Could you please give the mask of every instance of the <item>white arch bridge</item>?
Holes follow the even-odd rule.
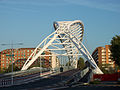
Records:
[[[99,68],[90,54],[87,49],[82,42],[83,39],[84,27],[83,23],[79,20],[74,20],[76,21],[62,21],[54,22],[54,27],[55,31],[44,39],[36,48],[27,60],[23,66],[21,70],[26,70],[39,58],[47,56],[51,57],[51,65],[53,70],[57,67],[56,62],[57,59],[61,66],[64,63],[69,61],[72,67],[77,68],[77,63],[78,59],[81,55],[84,56],[91,66],[92,67],[92,71],[97,74],[102,74],[102,72]],[[44,52],[50,52],[50,54],[48,55],[43,55],[42,53]]]
[[[54,22],[54,26],[55,30],[53,33],[48,36],[38,45],[22,67],[21,71],[10,73],[5,74],[1,76],[0,77],[0,87],[7,87],[13,85],[20,85],[24,83],[27,83],[42,79],[43,78],[50,77],[59,73],[60,73],[60,67],[63,67],[65,70],[66,66],[68,71],[69,69],[69,73],[72,72],[70,73],[72,74],[67,76],[69,77],[62,81],[65,81],[61,83],[65,84],[67,82],[74,83],[79,82],[89,82],[92,75],[91,75],[92,73],[99,74],[103,74],[103,73],[99,68],[90,54],[82,42],[83,39],[84,27],[83,23],[79,20],[74,20],[76,21],[62,21]],[[41,57],[44,61],[47,57],[51,66],[52,67],[46,68],[35,68],[29,69],[32,64],[36,61],[38,60],[40,64],[41,65]],[[78,58],[82,56],[84,56],[85,57],[89,64],[87,67],[82,70],[75,72],[74,71],[79,69],[74,69],[78,67],[77,66]],[[49,54],[42,54],[46,52]],[[71,72],[70,68],[73,71]],[[57,78],[56,80],[59,82]],[[41,67],[43,66],[39,66]],[[71,81],[72,79],[72,82]]]

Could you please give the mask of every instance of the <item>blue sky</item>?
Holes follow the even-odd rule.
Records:
[[[14,48],[18,48],[23,47],[23,48],[28,47],[35,47],[48,35],[52,32],[54,31],[53,24],[54,21],[58,21],[81,20],[84,24],[85,28],[84,35],[84,43],[91,53],[92,53],[95,48],[101,46],[105,46],[103,45],[109,44],[113,36],[118,35],[120,35],[120,0],[0,0],[0,44],[6,43],[10,44],[13,40],[13,43],[17,43],[21,42],[25,44],[22,46],[14,46]],[[0,46],[0,51],[7,48],[10,48],[10,46]]]

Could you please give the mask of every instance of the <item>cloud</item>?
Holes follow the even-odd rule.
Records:
[[[120,1],[118,0],[64,0],[69,3],[78,5],[85,6],[93,8],[102,9],[110,11],[119,12],[120,12]]]

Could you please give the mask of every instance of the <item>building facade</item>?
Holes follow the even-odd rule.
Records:
[[[19,68],[21,68],[24,64],[28,57],[31,55],[35,48],[21,48],[17,49],[7,49],[0,52],[0,65],[1,69],[6,68],[8,68],[10,64],[12,64],[12,60],[14,64],[15,62],[15,65]],[[44,56],[46,57],[42,58],[42,61],[46,67],[49,67],[50,66],[49,62],[49,58],[51,57],[48,56]],[[42,53],[44,54],[48,54],[46,55],[50,54],[50,53],[46,51],[47,52]],[[38,60],[37,60],[32,64],[38,63]]]
[[[101,67],[99,66],[105,67],[105,65],[110,65],[108,66],[114,68],[115,67],[115,63],[111,58],[111,56],[110,45],[105,45],[105,47],[97,47],[92,54],[92,56],[99,67]]]

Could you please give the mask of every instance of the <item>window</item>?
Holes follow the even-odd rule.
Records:
[[[107,55],[104,53],[102,53],[102,55]]]
[[[102,62],[102,64],[105,64],[105,62]]]
[[[106,59],[102,59],[102,61],[106,61]]]
[[[108,55],[111,55],[111,53],[108,53]]]
[[[105,58],[105,56],[102,56],[102,58]]]
[[[111,58],[111,56],[107,56],[110,58]]]
[[[103,52],[105,52],[104,48],[102,51]]]
[[[109,64],[113,64],[115,62],[109,62]]]
[[[7,58],[6,58],[7,60],[9,59]]]
[[[109,50],[108,48],[108,52],[112,52]]]
[[[9,64],[6,64],[6,66],[9,66]]]
[[[112,61],[110,58],[109,61]]]

